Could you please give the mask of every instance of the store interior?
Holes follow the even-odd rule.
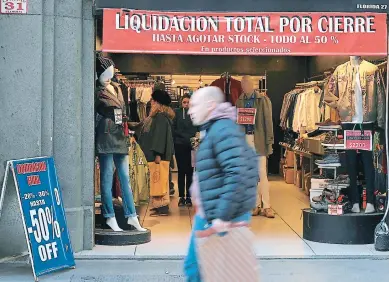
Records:
[[[266,95],[271,100],[272,106],[274,140],[273,153],[268,160],[271,206],[276,216],[272,219],[261,216],[252,217],[252,229],[257,239],[255,248],[258,256],[289,256],[293,257],[321,255],[377,255],[373,245],[334,245],[311,242],[303,239],[302,209],[312,208],[313,198],[321,196],[324,188],[312,189],[312,175],[323,175],[331,179],[347,174],[344,164],[336,171],[321,168],[317,161],[324,158],[325,150],[320,139],[318,147],[310,151],[304,139],[307,133],[320,129],[318,123],[327,121],[338,122],[339,118],[334,111],[324,105],[318,110],[321,94],[328,80],[339,65],[351,61],[349,56],[318,56],[314,57],[282,56],[209,56],[141,54],[112,54],[102,53],[114,62],[118,80],[128,88],[148,88],[163,87],[171,96],[173,109],[180,107],[180,97],[185,94],[191,94],[199,88],[210,85],[217,80],[229,78],[240,81],[242,76],[249,75],[255,82],[255,88]],[[180,256],[185,255],[191,229],[194,212],[192,207],[178,207],[177,166],[172,170],[172,181],[174,185],[174,194],[170,196],[169,216],[152,217],[148,201],[143,202],[135,197],[135,202],[142,226],[151,230],[152,238],[150,243],[135,246],[119,247],[97,246],[97,251],[113,253],[119,255],[156,256]],[[286,96],[296,91],[300,93],[310,89],[315,91],[316,97],[303,110],[320,112],[309,128],[296,128],[286,125],[284,110],[288,108]],[[387,87],[386,58],[378,57],[361,57],[365,60],[377,66],[384,89]],[[100,205],[98,171],[98,164],[96,159],[95,185],[96,189],[96,214],[99,214]],[[377,190],[384,194],[387,188],[383,179],[387,172],[380,166],[375,176],[382,179]],[[377,164],[384,165],[384,142],[382,132],[376,155],[380,154],[380,159],[374,158]],[[97,35],[96,51],[101,51],[101,38]],[[143,117],[138,116],[132,121],[140,121]],[[135,196],[141,192],[133,191]],[[363,167],[361,171],[363,185]],[[362,198],[361,204],[366,205]],[[377,212],[383,212],[377,208]]]

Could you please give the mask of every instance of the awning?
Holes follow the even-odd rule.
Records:
[[[241,0],[194,0],[190,1],[176,0],[142,0],[138,1],[120,0],[95,0],[96,9],[111,8],[122,8],[144,10],[175,11],[209,11],[232,12],[305,12],[376,12],[388,13],[389,4],[387,0],[366,0],[362,1],[348,0],[326,0],[322,1],[314,0]]]

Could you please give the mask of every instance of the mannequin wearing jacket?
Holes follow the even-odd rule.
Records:
[[[374,136],[375,125],[381,128],[385,128],[385,93],[379,72],[378,67],[371,63],[364,60],[359,56],[350,56],[350,61],[338,66],[331,77],[325,92],[324,100],[329,106],[338,110],[342,125],[343,130],[371,130]],[[375,187],[374,178],[373,151],[360,150],[360,154],[364,167],[364,173],[366,184],[366,189],[367,203],[365,213],[375,213],[374,202],[374,191]],[[357,150],[346,150],[346,160],[350,181],[350,199],[353,205],[352,212],[356,213],[360,213],[360,205],[361,195],[358,189],[357,182],[358,171],[357,166]]]
[[[139,231],[146,231],[139,223],[134,203],[129,177],[128,138],[126,133],[125,104],[119,85],[111,81],[114,74],[114,68],[111,60],[98,55],[96,59],[96,69],[98,80],[96,89],[95,106],[97,114],[96,121],[96,152],[98,156],[100,164],[100,175],[102,206],[102,212],[108,226],[114,231],[119,232],[123,231],[118,225],[115,216],[112,198],[112,190],[114,167],[114,163],[118,173],[123,201],[123,208],[128,224],[133,226]]]
[[[272,146],[274,142],[272,115],[272,107],[270,99],[265,95],[258,93],[254,90],[254,84],[251,77],[245,75],[242,79],[243,94],[238,98],[236,106],[238,108],[256,108],[256,113],[255,124],[251,125],[245,125],[243,129],[245,130],[248,143],[255,149],[258,155],[260,181],[258,185],[257,207],[253,211],[253,216],[261,215],[270,218],[274,218],[274,214],[270,204],[269,182],[267,176],[267,159],[273,152]]]

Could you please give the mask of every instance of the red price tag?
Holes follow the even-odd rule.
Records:
[[[253,125],[255,124],[256,110],[255,108],[238,108],[237,111],[237,122],[238,124],[247,125]]]
[[[27,12],[27,0],[0,0],[1,1],[0,12],[3,14],[26,14]]]
[[[359,130],[345,130],[344,135],[345,149],[350,150],[361,150],[372,151],[372,143],[373,145],[372,131],[370,130],[365,130],[363,131]]]

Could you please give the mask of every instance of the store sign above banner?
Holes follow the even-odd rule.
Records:
[[[387,55],[387,33],[386,14],[369,13],[235,13],[177,12],[164,12],[110,9],[105,9],[103,17],[103,51],[114,53],[188,54],[209,55],[292,55],[300,56],[323,55]]]

